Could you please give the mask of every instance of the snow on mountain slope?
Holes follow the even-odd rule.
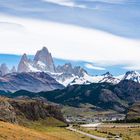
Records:
[[[70,84],[70,85],[77,84],[83,84],[98,83],[106,82],[109,83],[116,84],[120,82],[120,80],[114,77],[113,76],[113,75],[107,73],[100,76],[92,76],[85,73],[83,77],[77,77],[79,78],[76,77]]]
[[[102,75],[102,79],[99,81],[100,83],[105,82],[109,83],[116,84],[120,82],[120,79],[119,79],[115,77],[111,74],[108,72]]]
[[[54,62],[51,54],[46,47],[44,47],[36,53],[33,60],[28,59],[27,55],[25,53],[22,57],[18,66],[17,72],[22,73],[22,72],[26,73],[33,72],[43,72],[47,73],[57,81],[65,86],[77,84],[81,84],[100,83],[105,82],[115,84],[119,83],[122,80],[131,80],[140,83],[140,75],[138,72],[134,71],[130,71],[126,72],[126,74],[118,76],[114,76],[108,72],[102,75],[98,76],[93,76],[89,74],[88,73],[86,70],[79,66],[74,66],[70,63],[67,63],[63,65],[58,65],[57,68],[54,64]],[[9,70],[5,64],[2,64],[0,68],[1,76],[6,74],[9,73],[16,72],[16,69],[14,68],[11,70]]]
[[[107,73],[100,76],[92,76],[86,73],[83,73],[83,76],[73,75],[75,74],[70,75],[66,75],[63,73],[64,74],[55,75],[57,74],[51,76],[54,77],[57,81],[65,86],[79,84],[77,85],[86,84],[106,82],[110,83],[115,84],[119,83],[121,81],[117,78],[113,77],[113,75]]]
[[[62,89],[65,87],[59,83],[54,79],[46,73],[42,72],[29,72],[23,73],[23,72],[21,73],[10,73],[5,75],[1,77],[0,78],[0,90],[14,92],[20,90],[25,90],[29,91],[34,92],[49,91],[57,89]]]
[[[122,79],[123,80],[130,80],[140,83],[140,73],[139,73],[136,71],[130,71],[126,72],[126,73]]]
[[[33,60],[28,59],[27,55],[25,53],[22,57],[18,66],[18,70],[19,74],[21,72],[46,72],[48,71],[51,72],[55,72],[55,67],[52,56],[51,55],[51,54],[46,47],[43,47],[41,50],[37,51]]]

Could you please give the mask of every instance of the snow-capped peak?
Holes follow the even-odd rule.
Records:
[[[140,73],[139,73],[136,71],[130,71],[126,72],[126,73],[122,79],[123,80],[130,80],[140,83]]]
[[[113,75],[109,73],[106,73],[100,76],[94,76],[90,75],[85,72],[84,74],[83,72],[83,76],[78,77],[80,76],[74,76],[68,79],[70,80],[68,80],[66,79],[65,81],[61,82],[63,85],[63,82],[65,86],[69,85],[80,84],[85,84],[96,83],[100,83],[105,82],[115,84],[119,83],[121,81],[117,78],[113,77]],[[69,81],[69,84],[68,82]]]
[[[107,73],[102,74],[102,76],[107,77],[113,77],[113,75],[109,72],[105,72]]]
[[[52,56],[51,55],[51,54],[46,47],[43,47],[41,50],[37,51],[33,60],[30,60],[28,59],[26,54],[23,55],[18,66],[18,72],[34,72],[38,71],[47,72],[47,71],[51,72],[55,72],[55,67]]]

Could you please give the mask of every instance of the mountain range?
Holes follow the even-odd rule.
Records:
[[[21,73],[10,73],[5,75],[1,77],[0,78],[0,90],[10,92],[14,92],[20,90],[25,90],[33,92],[48,91],[57,89],[61,89],[65,87],[57,82],[57,81],[47,74],[43,72],[28,72],[28,73],[23,72]]]
[[[1,73],[0,78],[0,87],[1,95],[7,96],[12,98],[29,97],[34,98],[39,97],[54,103],[60,104],[66,106],[78,107],[88,104],[92,106],[91,108],[96,111],[100,110],[104,111],[105,110],[111,110],[126,114],[131,106],[136,103],[140,101],[140,74],[135,71],[128,71],[124,74],[119,76],[114,76],[109,72],[104,73],[106,74],[98,75],[94,76],[89,74],[85,69],[79,66],[73,66],[70,62],[63,65],[55,65],[54,60],[51,54],[47,48],[44,47],[36,53],[33,59],[29,59],[29,58],[25,53],[21,58],[17,68],[13,67],[10,71],[5,64],[1,64],[0,69]]]
[[[72,85],[67,87],[63,89],[59,89],[51,91],[46,92],[42,92],[36,93],[23,90],[15,92],[14,94],[6,93],[2,94],[13,98],[17,98],[22,96],[34,98],[35,97],[42,97],[48,100],[49,101],[66,106],[70,106],[78,108],[82,105],[86,106],[88,103],[91,107],[91,109],[97,111],[112,110],[116,111],[120,113],[126,113],[129,107],[135,103],[139,102],[140,100],[140,84],[136,82],[129,80],[123,80],[117,84],[114,85],[110,83],[94,83],[87,85]]]
[[[23,54],[18,65],[17,70],[13,65],[13,67],[10,71],[9,68],[5,65],[7,64],[1,64],[0,69],[0,90],[8,91],[13,92],[20,90],[27,90],[33,92],[48,91],[57,89],[61,89],[68,86],[77,84],[79,85],[95,83],[101,83],[105,82],[113,84],[117,84],[122,81],[125,80],[129,80],[134,81],[138,83],[140,83],[140,75],[138,72],[134,71],[129,71],[122,75],[118,76],[114,76],[108,72],[104,74],[96,76],[90,75],[85,69],[80,66],[74,66],[70,63],[67,63],[63,65],[58,65],[57,67],[54,63],[53,57],[49,51],[45,46],[41,50],[37,51],[33,59],[29,59],[27,55]]]

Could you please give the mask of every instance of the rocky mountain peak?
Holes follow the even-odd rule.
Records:
[[[18,72],[29,72],[30,71],[29,68],[29,61],[27,55],[24,53],[22,56],[18,66]]]
[[[50,56],[50,54],[47,48],[45,47],[44,47],[40,50],[38,50],[34,58],[34,61],[40,61],[44,63],[45,64],[47,64],[47,58],[49,54]]]
[[[107,77],[113,77],[113,75],[109,72],[104,73],[102,76]]]
[[[2,63],[0,67],[1,75],[4,75],[10,72],[6,64],[4,62],[3,65]]]
[[[127,71],[125,75],[134,75],[139,76],[140,74],[136,71]]]
[[[25,53],[24,53],[21,58],[21,61],[23,61],[27,62],[28,60],[27,54]]]
[[[140,74],[136,71],[130,71],[126,72],[126,73],[123,78],[123,80],[130,80],[140,83]]]
[[[62,66],[58,65],[60,66],[57,66],[56,71],[59,73],[72,73],[73,69],[71,63],[67,63]]]
[[[52,56],[51,54],[46,47],[43,47],[41,50],[37,51],[37,52],[34,58],[34,65],[36,65],[38,69],[42,69],[42,66],[43,68],[45,64],[45,69],[46,71],[55,72],[55,68]]]
[[[63,73],[72,74],[79,77],[84,76],[84,73],[87,73],[84,69],[79,66],[77,66],[73,67],[71,63],[67,63],[62,66],[59,66],[56,68],[57,72]]]
[[[48,48],[44,46],[42,49],[43,52],[48,52],[49,53],[48,49],[46,49]]]
[[[12,73],[16,72],[16,67],[14,65],[10,71]]]
[[[87,71],[82,68],[83,67],[77,66],[75,67],[74,68],[74,74],[78,76],[79,77],[83,77],[85,73],[86,75],[87,73]]]

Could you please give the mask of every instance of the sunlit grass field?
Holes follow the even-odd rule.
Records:
[[[0,140],[89,140],[91,139],[84,136],[68,130],[67,131],[65,127],[55,126],[54,125],[54,119],[50,118],[46,124],[42,120],[41,124],[40,122],[36,122],[28,123],[28,125],[27,127],[23,126],[20,126],[16,124],[12,124],[5,122],[1,122],[0,120]],[[59,124],[60,126],[60,122],[57,122],[57,126]],[[45,125],[49,122],[48,126]]]
[[[88,133],[99,136],[108,138],[109,139],[115,139],[116,136],[118,136],[122,137],[123,140],[140,140],[140,124],[104,124],[99,127],[95,128],[86,128],[80,127],[79,129]]]

